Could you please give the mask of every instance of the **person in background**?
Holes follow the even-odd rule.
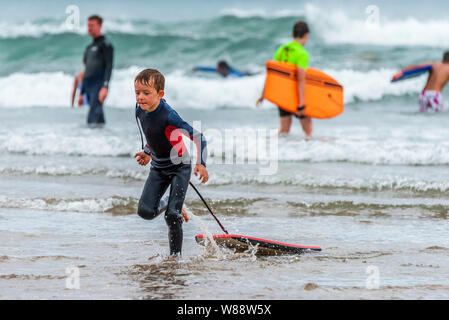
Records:
[[[438,62],[428,62],[416,65],[409,66],[403,70],[405,70],[422,66],[426,66],[430,65],[433,68],[429,71],[429,75],[425,86],[419,96],[419,100],[420,112],[432,111],[437,112],[442,110],[443,106],[443,98],[441,93],[445,86],[449,81],[449,50],[443,54],[442,61]]]
[[[90,107],[87,119],[87,124],[94,126],[101,126],[105,124],[103,108],[103,104],[108,94],[109,84],[112,72],[113,62],[113,46],[102,33],[102,27],[103,19],[97,15],[93,15],[88,18],[88,33],[92,38],[93,42],[85,48],[83,61],[85,67],[81,93],[78,104],[82,105],[84,101],[83,94],[87,95],[87,101]]]
[[[238,71],[230,66],[227,62],[222,60],[218,62],[216,67],[210,67],[198,66],[193,68],[193,71],[214,72],[215,72],[224,77],[232,76],[241,77],[254,75],[256,73],[242,72]]]
[[[312,133],[312,119],[302,114],[305,108],[304,102],[305,90],[305,78],[306,70],[308,66],[309,55],[304,47],[308,41],[310,29],[305,21],[299,21],[294,25],[292,34],[293,40],[279,47],[272,59],[297,65],[298,89],[300,99],[298,108],[296,113],[291,113],[279,108],[280,124],[279,135],[288,134],[291,128],[292,118],[293,115],[299,119],[303,130],[308,138]],[[263,102],[265,89],[264,88],[260,97],[255,104],[258,106]]]

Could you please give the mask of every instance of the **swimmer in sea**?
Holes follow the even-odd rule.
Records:
[[[230,66],[226,61],[219,61],[216,67],[206,67],[198,66],[193,68],[193,72],[194,71],[215,72],[219,74],[224,77],[230,76],[242,77],[255,75],[255,73],[243,72],[238,71]]]

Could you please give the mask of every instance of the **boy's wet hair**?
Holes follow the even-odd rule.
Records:
[[[449,63],[449,51],[446,51],[443,56],[443,61]]]
[[[293,37],[296,38],[301,38],[306,34],[310,32],[309,28],[306,22],[302,21],[297,21],[299,22],[296,22],[293,28]]]
[[[165,82],[165,78],[158,70],[154,69],[146,69],[142,71],[136,76],[134,81],[142,84],[147,86],[152,85],[156,90],[158,93],[160,90],[164,90]]]
[[[98,15],[92,15],[88,17],[88,21],[93,20],[94,20],[100,25],[102,25],[103,19],[103,18]]]

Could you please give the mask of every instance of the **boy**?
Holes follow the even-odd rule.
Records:
[[[299,105],[296,113],[291,113],[279,108],[280,126],[279,135],[289,133],[292,121],[292,114],[299,118],[303,130],[307,136],[310,136],[312,132],[312,122],[311,118],[307,117],[302,114],[305,107],[304,104],[305,82],[305,71],[308,67],[309,55],[304,47],[308,40],[310,31],[306,22],[302,21],[298,21],[293,28],[293,41],[283,45],[278,48],[273,58],[275,60],[295,64],[297,67],[298,87],[299,95]],[[258,107],[264,99],[265,87],[256,103]]]
[[[423,65],[432,65],[432,69],[430,70],[427,82],[419,97],[420,112],[431,110],[436,112],[442,110],[443,106],[443,101],[441,92],[449,80],[449,51],[444,53],[443,58],[441,62],[433,62],[423,63]]]
[[[192,140],[196,143],[198,155],[194,172],[196,176],[200,174],[201,183],[208,182],[208,174],[205,161],[206,153],[206,142],[202,135],[181,119],[179,115],[163,100],[165,79],[159,71],[152,69],[145,69],[137,75],[134,82],[136,98],[136,119],[139,129],[144,133],[147,143],[144,148],[142,133],[141,134],[143,152],[139,152],[134,155],[140,165],[145,166],[151,159],[151,169],[138,205],[138,215],[144,219],[150,220],[155,218],[166,208],[165,219],[169,229],[169,236],[170,256],[177,256],[181,254],[183,236],[182,225],[183,215],[187,222],[188,216],[182,209],[191,174],[190,157],[182,140],[182,133],[186,134]],[[161,201],[162,197],[170,185],[169,196]]]

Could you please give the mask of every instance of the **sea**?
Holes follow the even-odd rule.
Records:
[[[418,96],[426,81],[426,75],[391,84],[390,78],[403,67],[428,61],[440,61],[449,44],[448,1],[243,1],[59,1],[1,1],[0,30],[0,299],[131,299],[204,300],[208,299],[267,300],[449,299],[449,91],[444,89],[445,108],[439,113],[419,113]],[[194,235],[224,233],[193,189],[188,189],[185,204],[191,219],[184,226],[183,256],[174,260],[169,257],[167,227],[162,215],[150,222],[137,216],[137,205],[151,168],[139,166],[133,156],[142,149],[135,117],[134,77],[144,68],[156,68],[166,76],[165,100],[188,122],[204,133],[208,143],[207,168],[210,180],[202,185],[193,173],[191,180],[229,233],[301,245],[320,246],[323,250],[299,255],[257,256],[257,247],[241,254],[218,246],[200,246]],[[265,80],[265,62],[271,58],[278,46],[291,40],[292,24],[303,19],[310,25],[310,37],[306,47],[310,56],[309,65],[329,74],[344,86],[345,111],[333,119],[313,119],[313,137],[306,138],[295,118],[289,135],[278,137],[279,119],[277,107],[267,101],[256,108]],[[86,126],[88,106],[70,106],[74,75],[83,69],[83,51],[90,42],[85,19],[93,13],[104,17],[103,32],[114,46],[114,66],[108,96],[104,105],[106,124],[102,129]],[[192,71],[195,66],[214,66],[223,59],[237,70],[251,72],[254,76],[224,78],[212,73]],[[195,156],[194,145],[186,138],[185,143]]]

